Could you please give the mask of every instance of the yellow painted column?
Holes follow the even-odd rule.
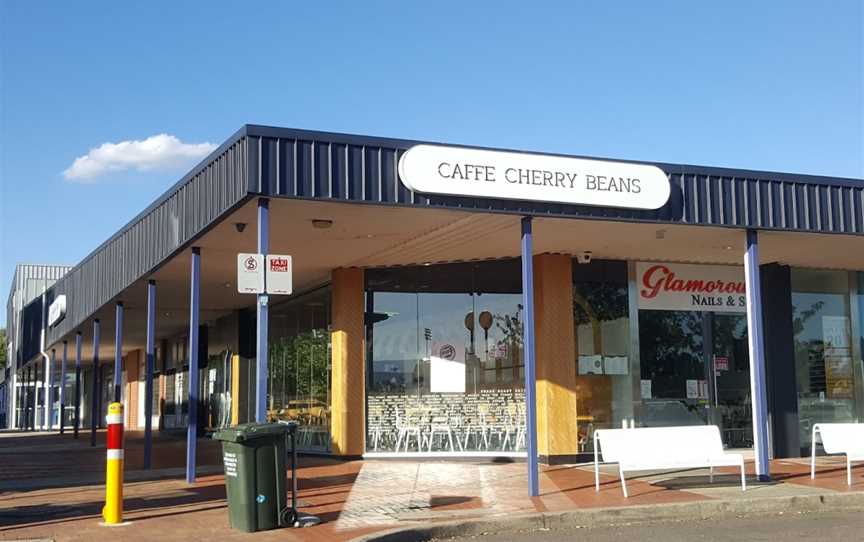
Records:
[[[537,401],[538,450],[542,463],[571,462],[578,451],[577,408],[574,319],[573,311],[572,260],[570,256],[557,254],[542,254],[534,257],[534,275]]]
[[[364,319],[365,307],[363,270],[358,268],[339,268],[332,271],[331,327],[332,384],[331,398],[331,441],[333,454],[344,456],[359,456],[365,451],[365,376],[365,334]]]
[[[161,371],[158,380],[158,404],[154,406],[154,412],[158,415],[159,425],[158,429],[163,429],[165,425],[164,410],[165,412],[165,403],[167,395],[166,387],[167,387],[166,375]]]
[[[239,355],[232,355],[231,364],[231,382],[230,386],[231,394],[231,425],[235,426],[239,424],[240,416],[240,395],[241,391],[240,386],[240,360]]]
[[[130,430],[136,430],[138,427],[139,378],[141,373],[140,369],[141,361],[141,350],[136,350],[127,354],[123,359],[126,372],[126,403],[123,410],[126,412],[125,421],[126,428]],[[144,413],[139,413],[142,417]]]

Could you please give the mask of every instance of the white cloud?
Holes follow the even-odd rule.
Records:
[[[79,182],[92,182],[96,178],[108,173],[133,169],[140,171],[155,169],[170,169],[188,166],[193,162],[204,157],[215,149],[216,145],[207,142],[201,143],[184,143],[175,136],[163,133],[149,137],[143,140],[129,140],[116,143],[106,142],[92,149],[85,155],[76,158],[72,165],[63,172],[63,176],[68,180]]]

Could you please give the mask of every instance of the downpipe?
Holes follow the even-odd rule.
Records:
[[[44,399],[43,416],[41,424],[42,430],[50,430],[51,422],[50,415],[51,417],[51,389],[47,384],[51,380],[50,376],[51,367],[50,358],[45,350],[46,346],[46,331],[45,327],[47,318],[45,305],[46,299],[46,289],[43,288],[42,301],[42,324],[40,334],[40,353],[44,361],[43,391]],[[36,405],[34,404],[34,416]],[[34,403],[39,404],[37,399]]]

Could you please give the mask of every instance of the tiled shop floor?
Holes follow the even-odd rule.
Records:
[[[537,511],[560,511],[582,507],[645,505],[713,499],[727,499],[854,491],[864,491],[864,467],[855,468],[852,490],[846,488],[844,464],[834,458],[820,458],[817,479],[811,482],[807,460],[785,460],[772,462],[773,482],[762,485],[751,481],[748,492],[741,492],[735,469],[720,469],[712,485],[705,470],[628,475],[629,500],[623,497],[615,466],[602,468],[600,492],[595,492],[592,465],[556,466],[541,469],[541,496],[531,499],[526,496],[526,471],[524,462],[470,461],[342,461],[326,458],[303,457],[299,471],[302,511],[320,516],[324,524],[314,528],[245,534],[229,529],[218,443],[202,440],[199,444],[199,480],[191,486],[183,481],[184,439],[161,434],[154,445],[154,471],[141,471],[142,442],[139,434],[131,433],[127,440],[127,480],[124,503],[129,527],[106,528],[98,526],[103,499],[104,446],[90,447],[85,434],[76,442],[69,436],[0,434],[0,539],[53,538],[57,540],[182,540],[195,539],[316,540],[346,540],[370,532],[418,522],[507,515]]]

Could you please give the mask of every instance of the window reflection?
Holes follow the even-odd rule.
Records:
[[[622,421],[631,419],[633,415],[632,403],[633,389],[630,369],[628,300],[626,263],[595,261],[588,265],[573,263],[573,304],[576,346],[577,419],[580,451],[588,452],[593,450],[592,433],[596,429],[620,427]]]
[[[471,263],[401,269],[397,274],[390,270],[367,271],[369,305],[372,310],[366,322],[372,326],[367,389],[367,451],[382,453],[525,451],[525,439],[521,321],[522,313],[518,262]]]
[[[837,271],[792,269],[792,284],[793,324],[801,442],[803,451],[809,453],[812,436],[811,430],[814,423],[852,422],[860,420],[861,403],[856,399],[861,393],[861,362],[853,358],[852,323],[850,309],[850,290],[849,273]]]
[[[267,407],[269,420],[291,420],[299,423],[297,446],[303,450],[325,452],[330,450],[330,421],[331,365],[329,324],[330,320],[330,302],[329,289],[323,289],[270,308],[270,335],[268,393]]]

